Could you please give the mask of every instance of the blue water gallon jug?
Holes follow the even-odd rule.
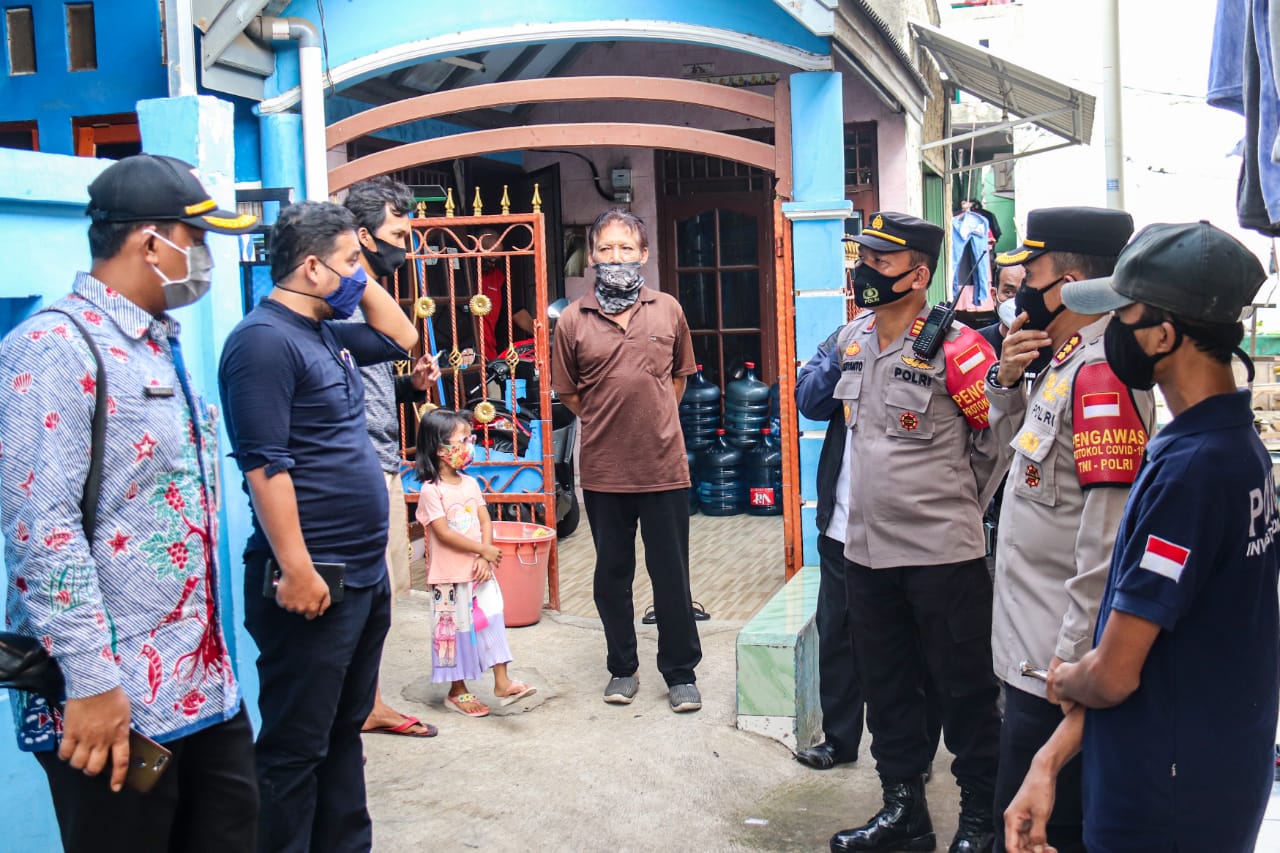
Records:
[[[724,429],[718,429],[712,446],[698,454],[697,477],[698,481],[697,496],[701,512],[706,515],[725,516],[740,514],[745,509],[745,494],[742,476],[743,452],[728,443]]]
[[[761,443],[747,454],[744,470],[747,496],[746,512],[751,515],[769,516],[782,514],[782,449],[770,428],[764,428],[760,430]]]
[[[695,450],[691,449],[687,449],[687,458],[690,474],[691,485],[689,491],[689,513],[691,516],[698,513],[699,509],[699,504],[697,494],[697,477],[696,473],[697,457]]]
[[[690,377],[679,405],[679,417],[687,450],[699,451],[709,448],[714,439],[715,430],[720,427],[720,399],[721,395],[719,387],[704,378],[701,365],[697,365],[697,371]]]
[[[760,443],[759,429],[768,425],[770,387],[756,378],[755,363],[747,361],[745,377],[727,384],[725,392],[725,427],[729,444],[745,450],[755,449]]]

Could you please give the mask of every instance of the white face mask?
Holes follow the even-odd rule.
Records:
[[[1014,298],[1008,298],[997,307],[997,314],[1000,321],[1006,328],[1010,327],[1017,316],[1017,310]]]
[[[186,306],[199,300],[210,288],[213,263],[209,248],[203,244],[196,244],[188,248],[184,249],[153,230],[144,232],[160,240],[186,256],[188,269],[185,277],[181,279],[169,279],[155,264],[150,265],[162,281],[167,311]]]

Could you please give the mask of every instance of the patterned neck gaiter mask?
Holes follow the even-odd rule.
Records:
[[[607,315],[613,315],[623,312],[634,304],[644,283],[644,279],[640,272],[640,262],[598,263],[594,265],[596,277],[595,284],[595,294],[603,312]]]

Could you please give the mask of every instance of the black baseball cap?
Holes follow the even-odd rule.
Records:
[[[90,199],[86,214],[98,222],[178,221],[203,230],[229,234],[241,234],[256,226],[258,217],[220,209],[197,177],[195,167],[177,158],[142,153],[125,158],[106,168],[88,187]]]
[[[876,212],[860,234],[847,236],[843,238],[879,252],[898,252],[910,249],[922,252],[936,259],[939,255],[943,239],[943,229],[933,223],[907,214],[889,211]]]
[[[1104,257],[1116,257],[1135,231],[1131,214],[1121,210],[1089,207],[1056,207],[1036,209],[1028,214],[1026,232],[1021,244],[1011,252],[999,254],[995,260],[1000,267],[1022,264],[1048,252],[1065,252]]]
[[[1236,323],[1267,277],[1257,257],[1235,238],[1206,221],[1184,224],[1153,224],[1143,229],[1121,253],[1112,276],[1064,284],[1062,299],[1071,310],[1084,314],[1100,314],[1140,302],[1188,319],[1211,323]]]

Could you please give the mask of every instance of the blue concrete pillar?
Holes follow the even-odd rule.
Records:
[[[267,188],[289,187],[292,191],[292,199],[299,200],[305,198],[304,187],[305,183],[303,161],[302,119],[297,113],[277,113],[259,116],[262,187]]]
[[[176,157],[195,165],[200,180],[221,208],[234,211],[234,109],[231,103],[209,96],[188,96],[139,101],[137,108],[144,151]],[[176,310],[173,315],[182,325],[183,353],[196,390],[212,403],[218,404],[217,367],[225,339],[244,314],[239,265],[242,238],[212,233],[207,238],[214,261],[213,285],[208,295],[192,306]],[[224,630],[236,671],[252,713],[256,714],[257,677],[255,665],[256,648],[243,627],[243,547],[251,529],[248,500],[240,486],[241,474],[225,455],[229,447],[224,425],[220,432],[221,445],[218,460],[221,487],[220,538],[217,553]]]
[[[819,344],[843,322],[845,307],[843,295],[844,271],[841,238],[852,204],[844,198],[844,131],[842,74],[834,72],[805,72],[791,76],[791,126],[794,200],[783,205],[783,213],[792,222],[797,358],[801,364],[814,354]],[[827,424],[800,418],[800,469],[804,565],[817,565],[816,490],[816,468]]]

